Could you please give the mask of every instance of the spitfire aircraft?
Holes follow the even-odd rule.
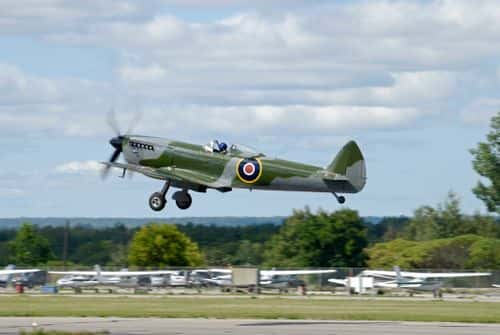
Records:
[[[364,188],[366,181],[366,170],[365,161],[357,144],[353,141],[346,144],[328,167],[324,168],[270,157],[244,146],[234,144],[229,146],[225,143],[214,140],[207,145],[199,145],[147,136],[121,135],[117,130],[118,135],[110,140],[110,144],[115,150],[108,162],[104,162],[103,176],[107,175],[110,168],[122,169],[124,177],[127,171],[137,172],[149,177],[164,181],[164,185],[161,191],[153,193],[148,202],[153,211],[162,211],[167,203],[166,195],[171,186],[180,189],[172,195],[177,207],[183,210],[188,209],[192,203],[192,198],[188,191],[203,192],[212,189],[222,192],[228,192],[235,188],[255,190],[299,191],[332,193],[341,205],[346,199],[338,193],[358,193]],[[122,153],[126,163],[116,162]]]

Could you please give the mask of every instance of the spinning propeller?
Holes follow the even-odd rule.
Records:
[[[130,134],[139,122],[142,116],[141,113],[137,112],[131,121],[129,126],[126,132],[122,135],[120,128],[117,121],[114,109],[112,109],[107,117],[107,123],[111,129],[115,132],[116,136],[109,141],[110,145],[116,150],[112,154],[109,160],[110,163],[114,163],[118,159],[120,155],[123,151],[123,143],[125,139],[125,136]],[[107,165],[103,169],[101,175],[103,179],[107,178],[111,167]]]

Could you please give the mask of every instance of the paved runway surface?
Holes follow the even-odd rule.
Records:
[[[153,334],[198,335],[207,334],[222,335],[239,334],[250,335],[279,334],[302,335],[306,334],[315,335],[364,335],[368,334],[401,335],[452,335],[496,335],[500,334],[500,325],[482,324],[434,323],[391,322],[337,321],[309,321],[287,320],[217,320],[195,319],[154,319],[92,318],[0,318],[0,334],[18,334],[21,329],[31,330],[34,321],[40,328],[69,331],[108,331],[112,334]]]

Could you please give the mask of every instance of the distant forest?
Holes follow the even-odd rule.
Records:
[[[362,218],[356,211],[345,208],[333,212],[319,211],[313,212],[308,208],[296,210],[287,218],[266,222],[261,218],[251,225],[250,218],[243,218],[244,224],[235,226],[236,218],[226,219],[226,225],[189,223],[164,225],[161,221],[151,225],[134,226],[118,222],[110,226],[100,227],[80,223],[70,224],[67,230],[64,225],[37,225],[26,223],[13,227],[0,229],[0,265],[15,264],[21,266],[49,266],[53,268],[63,265],[63,259],[71,267],[86,267],[98,264],[108,267],[122,267],[209,266],[252,265],[269,268],[336,267],[356,267],[389,268],[396,265],[409,269],[433,268],[460,269],[500,269],[500,217],[496,215],[486,215],[478,213],[467,215],[462,213],[458,196],[451,192],[443,202],[434,207],[426,205],[416,209],[412,217]]]
[[[245,225],[233,226],[229,225],[223,226],[212,224],[176,224],[177,228],[198,245],[205,258],[206,265],[260,265],[263,261],[263,254],[265,250],[265,245],[281,228],[280,221],[274,220],[275,223],[258,223],[250,224],[245,217]],[[70,224],[67,233],[67,263],[88,266],[98,264],[118,267],[127,265],[127,248],[134,234],[139,230],[139,226],[128,227],[123,223],[117,222],[111,226],[99,228],[94,225],[82,224],[82,218],[77,225]],[[389,217],[378,219],[375,224],[373,218],[363,222],[366,229],[366,236],[369,244],[393,239],[399,233],[404,230],[409,219],[404,217],[398,218]],[[62,265],[64,253],[65,227],[61,225],[62,219],[54,226],[45,220],[46,225],[38,227],[38,233],[48,240],[50,248],[53,254],[53,259],[50,263],[56,266]],[[17,229],[11,226],[7,228],[0,228],[0,265],[4,266],[14,261],[8,242],[16,237]]]

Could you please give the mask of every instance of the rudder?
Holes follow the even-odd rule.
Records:
[[[345,145],[337,155],[331,164],[327,167],[327,171],[333,173],[346,176],[350,183],[358,192],[362,190],[366,183],[366,164],[362,153],[355,141],[350,141]]]

